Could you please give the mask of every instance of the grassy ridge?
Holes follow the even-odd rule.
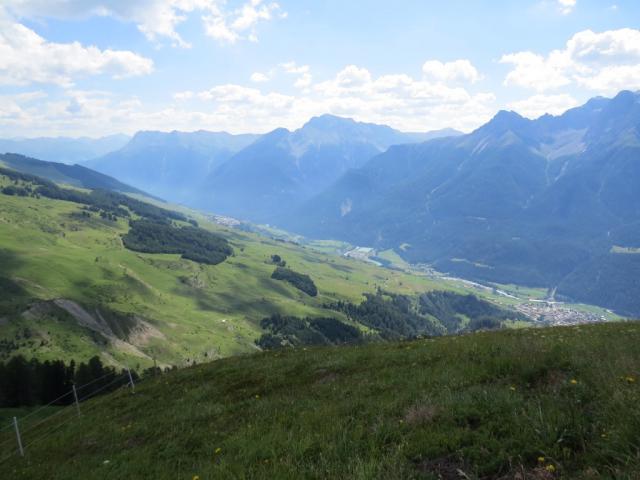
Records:
[[[406,342],[353,347],[286,350],[221,360],[179,371],[142,383],[134,396],[124,391],[87,403],[87,416],[68,425],[30,450],[28,461],[16,459],[0,466],[0,476],[15,478],[85,479],[126,478],[152,479],[303,478],[386,479],[392,478],[547,479],[636,479],[640,469],[640,411],[636,408],[640,397],[640,324],[617,323],[582,327],[506,331]]]

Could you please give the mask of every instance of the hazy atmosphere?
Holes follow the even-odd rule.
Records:
[[[0,480],[206,480],[210,479],[453,480],[639,480],[640,476],[640,2],[636,0],[348,0],[0,0]]]

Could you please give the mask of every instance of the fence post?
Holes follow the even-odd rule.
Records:
[[[79,417],[81,416],[80,407],[77,393],[76,388],[74,383],[72,386],[74,398],[78,416]]]
[[[127,370],[130,384],[132,393],[135,393],[135,386],[134,381],[132,377],[130,369],[127,366]]]
[[[18,445],[20,453],[20,455],[24,457],[24,451],[21,439],[20,431],[19,430],[17,417],[14,416],[13,419],[17,440]]]

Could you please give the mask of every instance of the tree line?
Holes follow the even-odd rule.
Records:
[[[318,292],[317,288],[312,279],[308,275],[299,273],[285,267],[277,266],[271,276],[273,279],[285,281],[289,283],[299,290],[313,297],[317,296]]]
[[[130,221],[130,231],[122,237],[124,246],[131,250],[147,253],[161,253],[180,254],[184,258],[197,262],[215,265],[221,263],[229,256],[233,254],[233,250],[225,238],[198,227],[186,226],[178,228],[167,222],[163,222],[147,220]]]
[[[13,357],[6,362],[0,362],[0,407],[17,407],[52,404],[61,406],[68,405],[74,402],[74,397],[70,393],[73,385],[80,389],[77,394],[81,399],[98,393],[102,394],[113,391],[129,382],[127,370],[117,371],[114,367],[104,366],[99,357],[94,356],[86,363],[76,364],[73,360],[66,364],[63,360],[43,361],[36,359],[28,360],[21,355]],[[139,378],[136,372],[132,370],[131,373],[134,380]]]
[[[275,314],[261,320],[261,327],[268,331],[256,341],[257,345],[266,350],[281,348],[287,346],[334,345],[360,343],[364,339],[362,333],[355,327],[330,317],[308,318],[300,318]]]

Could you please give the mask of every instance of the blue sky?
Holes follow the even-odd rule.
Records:
[[[468,131],[487,121],[498,109],[512,109],[532,118],[547,112],[557,114],[596,95],[613,95],[621,89],[640,89],[640,3],[636,0],[453,0],[443,1],[411,0],[292,1],[246,0],[3,0],[0,10],[0,136],[79,135],[96,136],[147,129],[170,130],[225,130],[233,132],[264,132],[279,126],[296,129],[313,115],[331,113],[414,131],[452,127]]]

